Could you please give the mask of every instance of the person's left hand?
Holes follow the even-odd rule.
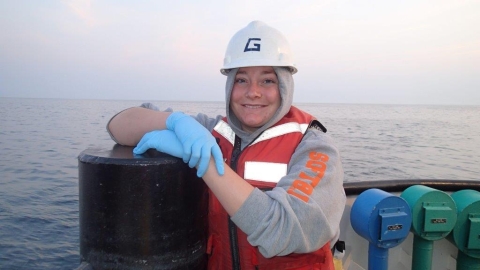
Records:
[[[133,154],[141,154],[145,153],[148,149],[152,148],[157,150],[157,151],[165,153],[179,158],[183,158],[183,145],[179,140],[174,132],[169,130],[155,130],[145,134],[137,145],[133,150]]]
[[[215,137],[202,125],[192,117],[181,112],[174,112],[166,118],[166,126],[168,130],[174,131],[183,146],[183,153],[182,157],[184,162],[188,163],[191,168],[197,167],[197,176],[202,178],[208,168],[210,159],[213,158],[219,175],[224,175],[224,165],[223,156],[220,148],[216,141]]]

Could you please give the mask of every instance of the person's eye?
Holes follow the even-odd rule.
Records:
[[[246,83],[246,80],[241,78],[237,78],[235,81],[235,83]]]
[[[274,84],[277,82],[275,80],[269,79],[265,79],[263,83],[266,84]]]

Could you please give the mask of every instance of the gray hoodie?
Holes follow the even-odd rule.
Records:
[[[274,67],[275,72],[279,81],[279,88],[281,99],[281,104],[274,116],[263,126],[256,130],[255,132],[251,133],[246,132],[241,129],[241,124],[238,119],[228,105],[227,108],[227,119],[235,134],[242,139],[242,149],[264,131],[282,119],[289,111],[292,104],[294,84],[293,78],[291,72],[286,68],[278,67]],[[230,100],[236,74],[239,69],[233,69],[228,73],[225,91],[226,104],[230,105]]]

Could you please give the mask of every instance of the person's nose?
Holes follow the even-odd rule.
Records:
[[[256,98],[261,97],[261,90],[260,86],[256,83],[251,83],[248,88],[246,95],[249,98]]]

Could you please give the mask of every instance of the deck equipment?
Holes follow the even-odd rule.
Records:
[[[433,241],[439,240],[445,238],[453,229],[456,223],[457,217],[456,210],[456,205],[452,198],[447,193],[422,185],[414,185],[403,191],[400,196],[406,200],[409,205],[412,212],[412,222],[411,231],[414,233],[412,263],[412,270],[425,270],[432,269],[433,245]]]
[[[351,224],[356,233],[369,241],[368,258],[368,270],[383,270],[388,269],[388,249],[392,248],[400,244],[408,235],[412,219],[409,206],[405,200],[399,197],[379,189],[374,188],[362,192],[357,198],[352,207],[350,216]]]
[[[480,270],[480,192],[474,190],[466,189],[455,192],[451,195],[457,206],[457,222],[450,236],[450,238],[454,243],[458,249],[457,262],[456,270]]]

